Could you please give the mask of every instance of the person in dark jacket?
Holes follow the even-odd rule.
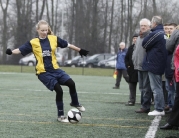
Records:
[[[132,59],[132,55],[133,55],[134,48],[138,35],[136,32],[133,36],[133,41],[131,46],[129,47],[125,57],[125,63],[127,70],[127,72],[129,76],[129,89],[130,91],[128,104],[127,102],[126,106],[134,106],[136,101],[136,88],[138,80],[138,70],[135,70],[134,67]]]
[[[115,87],[112,88],[114,89],[118,89],[120,88],[120,84],[122,76],[123,74],[123,76],[127,83],[128,81],[128,76],[124,60],[125,60],[126,52],[127,54],[127,49],[125,47],[125,43],[123,42],[122,41],[119,45],[119,50],[117,54],[116,63],[116,67],[117,75]]]
[[[167,105],[165,107],[165,113],[171,113],[172,108],[174,104],[175,90],[175,84],[174,75],[174,71],[171,67],[171,65],[173,54],[172,52],[168,51],[166,66],[165,71],[166,84],[167,96]],[[171,23],[168,25],[169,29],[169,36],[168,36],[166,41],[168,41],[168,40],[175,29],[176,25],[177,26],[175,23]],[[165,95],[164,96],[165,98]]]
[[[164,32],[162,23],[163,21],[161,17],[159,16],[154,16],[152,19],[151,32],[148,36],[144,38],[142,45],[142,47],[146,49],[146,57],[144,58],[143,67],[144,69],[148,71],[149,81],[150,79],[150,84],[154,97],[154,101],[155,105],[154,106],[155,110],[151,112],[148,113],[149,116],[152,116],[165,115],[164,108],[164,98],[162,86],[162,74],[164,74],[164,70],[165,70],[167,56],[166,43],[165,33]]]

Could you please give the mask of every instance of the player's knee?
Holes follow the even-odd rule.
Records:
[[[66,81],[65,84],[66,85],[71,88],[71,87],[75,87],[75,82],[71,79],[70,79]]]

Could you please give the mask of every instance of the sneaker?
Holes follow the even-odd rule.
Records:
[[[160,112],[155,110],[153,111],[148,113],[149,116],[161,116],[165,115],[165,112],[164,111]]]
[[[172,112],[172,108],[168,108],[170,109],[167,111],[165,111],[165,114],[170,114]]]
[[[79,111],[84,112],[85,110],[85,109],[82,105],[78,104],[80,105],[75,105],[71,103],[70,102],[70,106],[72,106],[78,109]]]
[[[69,121],[65,116],[61,116],[57,118],[57,121],[65,123],[68,123]]]
[[[139,108],[141,109],[134,111],[137,113],[149,113],[150,111],[150,109]]]
[[[136,105],[132,102],[129,102],[124,105],[128,106],[132,106]]]
[[[163,109],[166,111],[167,111],[171,108],[168,106],[167,106]]]
[[[112,88],[114,89],[118,89],[120,88],[116,86],[114,87]]]

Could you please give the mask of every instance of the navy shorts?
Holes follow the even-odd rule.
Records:
[[[66,75],[66,72],[60,69],[56,69],[58,70],[54,70],[49,72],[45,72],[38,75],[38,79],[50,90],[53,91],[54,89],[55,84],[58,83],[61,85],[63,85],[66,81],[70,79],[70,77],[67,73]]]

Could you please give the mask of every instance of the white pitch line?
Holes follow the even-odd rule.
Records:
[[[160,116],[155,116],[155,117],[152,121],[150,126],[145,136],[145,138],[155,138],[155,135],[159,125],[160,121],[162,117]]]
[[[130,95],[127,93],[104,93],[102,94],[111,95]],[[47,92],[51,90],[42,90],[38,89],[40,90],[34,89],[25,89],[26,92],[27,91],[33,91],[38,92],[40,91]],[[78,93],[92,94],[99,94],[102,92],[90,92],[92,91],[88,92],[83,92],[85,91],[81,92],[83,91],[78,91]],[[16,91],[23,91],[24,89],[9,89],[7,90]],[[0,90],[6,89],[4,88],[0,88]],[[65,91],[64,89],[64,92],[68,92],[70,91]],[[137,94],[135,95],[139,95],[141,94]]]

